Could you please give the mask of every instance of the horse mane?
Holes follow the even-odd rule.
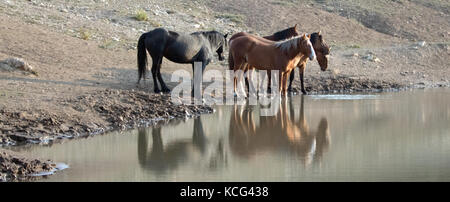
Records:
[[[312,33],[311,36],[310,40],[313,45],[315,44],[317,38],[318,39],[319,38],[319,34],[316,32],[314,33]]]
[[[297,49],[298,44],[299,40],[303,40],[302,36],[296,36],[282,41],[276,42],[274,44],[275,47],[280,49],[282,52],[287,53],[292,49]]]
[[[224,37],[220,32],[214,31],[199,31],[201,32],[196,32],[192,33],[193,35],[198,34],[205,36],[208,40],[211,43],[215,45],[220,45],[222,42],[222,45],[226,45],[226,41],[224,41]]]
[[[272,35],[275,39],[275,41],[283,40],[290,37],[290,33],[294,27],[289,27],[291,28],[288,28],[284,30],[277,32]]]

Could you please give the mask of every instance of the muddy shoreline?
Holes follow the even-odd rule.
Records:
[[[0,182],[13,181],[21,181],[34,180],[39,178],[41,176],[33,176],[40,173],[47,173],[54,172],[56,168],[56,164],[49,160],[31,159],[23,156],[15,152],[5,150],[0,148]]]
[[[209,106],[177,105],[172,104],[170,100],[170,95],[157,94],[124,90],[104,90],[76,97],[72,99],[62,100],[60,104],[72,109],[89,114],[93,113],[102,118],[96,122],[80,122],[76,119],[50,112],[41,111],[37,112],[27,111],[12,111],[0,109],[1,116],[0,121],[0,146],[11,145],[38,144],[47,144],[62,139],[71,139],[92,136],[118,130],[123,130],[141,127],[147,127],[155,124],[159,122],[179,118],[190,118],[207,113],[212,113],[213,109]]]
[[[91,122],[80,121],[78,117],[66,116],[42,110],[36,111],[23,111],[4,109],[0,109],[0,146],[32,144],[48,144],[63,139],[73,139],[108,133],[114,131],[132,129],[140,127],[148,127],[160,122],[168,121],[172,119],[182,119],[195,117],[207,113],[213,113],[213,107],[204,105],[175,105],[170,100],[170,94],[156,94],[148,92],[131,90],[102,90],[87,94],[68,99],[60,100],[59,104],[67,108],[73,109],[89,116],[93,114],[102,118]],[[415,85],[409,86],[392,82],[361,79],[340,76],[332,78],[322,79],[314,77],[305,79],[307,94],[366,93],[388,92],[419,88],[449,87],[447,85],[440,84],[430,85]],[[293,95],[301,95],[299,84],[293,84]]]

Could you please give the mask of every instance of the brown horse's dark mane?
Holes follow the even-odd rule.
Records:
[[[297,31],[295,29],[297,28],[293,27],[289,27],[291,28],[288,28],[284,30],[277,32],[270,36],[264,37],[265,38],[270,38],[274,40],[274,41],[278,41],[286,39],[291,37],[292,36],[292,32],[293,32]]]
[[[320,50],[321,53],[322,51],[322,54],[327,55],[329,54],[329,47],[325,44],[323,42],[322,36],[317,32],[313,33],[312,32],[310,40],[314,47],[317,42],[321,43],[320,45],[322,46]]]

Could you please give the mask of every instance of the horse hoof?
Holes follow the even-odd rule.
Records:
[[[307,95],[307,92],[306,91],[302,91],[303,94],[306,95]]]
[[[162,92],[165,93],[170,93],[171,91],[171,90],[167,88],[168,89],[163,89]]]
[[[158,89],[156,89],[155,88],[154,93],[159,94],[162,92]]]

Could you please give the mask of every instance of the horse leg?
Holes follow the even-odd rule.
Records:
[[[245,77],[245,88],[247,93],[251,92],[250,91],[249,81],[248,77]],[[245,75],[245,72],[244,73]]]
[[[242,94],[245,98],[246,97],[245,82],[245,73],[246,63],[242,64],[238,70],[236,75],[235,76],[237,80],[236,85],[236,90],[237,97],[240,97]],[[243,81],[244,83],[244,84],[242,83]],[[239,86],[239,90],[238,88]]]
[[[235,67],[233,70],[234,75],[233,73],[233,88],[234,92],[232,93],[234,93],[234,97],[237,97],[237,89],[238,79],[236,73],[237,69]]]
[[[288,92],[292,92],[293,90],[292,89],[292,85],[293,81],[295,78],[295,68],[290,74],[289,86],[288,87]]]
[[[300,74],[301,88],[302,93],[306,95],[307,93],[304,87],[304,69],[300,68]]]
[[[268,80],[268,86],[267,91],[268,93],[272,93],[271,84],[271,70],[267,70]]]
[[[151,67],[152,74],[154,85],[154,91],[155,93],[159,93],[161,92],[159,88],[157,79],[156,76],[157,78],[158,67],[158,63],[159,61],[157,57],[152,57],[152,69]]]
[[[160,71],[162,63],[163,57],[161,57],[158,63],[158,67],[157,70],[158,68],[157,74],[158,80],[161,86],[163,94],[164,93],[170,93],[170,90],[166,85],[161,75]]]
[[[234,72],[233,76],[234,82],[234,97],[238,97],[238,86],[240,83],[241,82],[239,77],[241,76],[235,73],[238,72],[238,73],[242,72],[238,70],[243,70],[245,67],[245,63],[239,58],[234,58]]]
[[[192,63],[192,70],[193,74],[191,75],[193,75],[192,80],[192,86],[191,93],[191,97],[194,98],[195,94],[194,96],[195,81],[195,66],[194,64],[196,63]]]
[[[283,82],[283,74],[285,73],[281,72],[279,74],[279,82],[278,80],[279,85],[279,89],[278,89],[280,94],[282,95],[283,89],[282,80]]]
[[[246,88],[247,96],[251,95],[250,94],[250,88],[253,88],[254,90],[253,82],[252,84],[253,80],[252,79],[253,69],[250,68],[250,65],[247,65],[247,67],[245,71],[244,70],[244,75]],[[245,74],[246,72],[246,76]]]
[[[247,71],[247,89],[248,87],[247,92],[247,94],[249,97],[251,92],[253,97],[257,95],[257,90],[255,86],[253,85],[254,83],[254,79],[253,77],[254,73],[256,70],[252,68],[249,68]],[[251,89],[253,90],[250,90]]]
[[[282,96],[286,97],[287,95],[287,78],[289,74],[289,72],[284,72],[286,73],[283,73],[282,79],[282,83],[279,85],[282,85]]]

